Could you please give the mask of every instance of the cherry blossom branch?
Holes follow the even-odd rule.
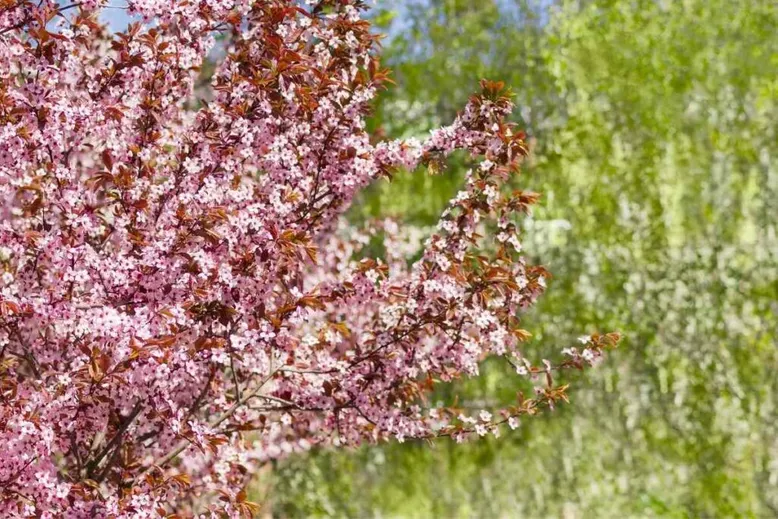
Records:
[[[266,383],[269,382],[276,373],[275,369],[251,391],[242,398],[237,400],[228,410],[209,422],[209,427],[213,428],[217,427],[226,420],[230,418],[233,414],[251,398],[259,393]],[[140,480],[147,474],[158,467],[162,467],[177,457],[191,445],[190,441],[184,440],[168,453],[155,461],[140,473],[134,480]]]

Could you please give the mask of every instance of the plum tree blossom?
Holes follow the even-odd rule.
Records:
[[[543,292],[548,272],[523,260],[516,221],[539,197],[534,192],[507,192],[505,184],[527,152],[524,134],[505,121],[513,106],[504,84],[485,81],[451,125],[434,130],[425,140],[372,142],[364,127],[369,104],[388,77],[376,58],[377,39],[362,16],[362,1],[221,0],[208,2],[129,0],[128,11],[144,19],[113,35],[96,22],[102,1],[63,6],[52,1],[7,0],[0,7],[0,197],[3,216],[0,231],[0,512],[5,516],[64,517],[251,516],[258,507],[246,499],[246,484],[262,463],[311,446],[342,446],[389,439],[481,436],[566,399],[566,386],[554,381],[554,372],[593,365],[619,338],[614,334],[588,336],[585,349],[536,366],[520,349],[528,336],[517,316]],[[412,262],[413,242],[422,238],[389,220],[355,228],[344,216],[360,189],[400,168],[439,167],[454,150],[465,150],[477,163]],[[535,396],[517,395],[516,404],[470,416],[453,404],[430,411],[425,396],[439,384],[478,374],[479,364],[488,355],[499,356],[535,381]],[[206,101],[193,93],[198,71],[221,33],[227,42]],[[385,242],[385,257],[371,257],[365,251],[371,239]]]

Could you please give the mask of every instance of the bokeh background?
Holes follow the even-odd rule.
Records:
[[[458,446],[447,441],[370,446],[356,451],[318,451],[281,461],[260,476],[253,493],[272,517],[386,517],[669,518],[778,517],[778,34],[778,3],[772,0],[379,0],[373,18],[384,39],[384,62],[393,69],[396,85],[381,95],[371,129],[392,137],[423,136],[429,129],[450,122],[483,77],[507,82],[516,94],[515,120],[533,139],[533,153],[517,183],[544,194],[532,218],[524,221],[525,247],[534,262],[546,265],[555,276],[538,306],[524,317],[524,327],[535,335],[526,352],[537,355],[569,345],[584,332],[619,330],[626,338],[604,365],[572,381],[572,405],[524,422],[518,430],[498,438]],[[430,226],[459,185],[466,162],[457,156],[441,176],[411,171],[372,187],[352,213],[354,220],[391,215],[411,225]],[[478,406],[514,397],[516,377],[487,361],[481,377],[444,390]]]

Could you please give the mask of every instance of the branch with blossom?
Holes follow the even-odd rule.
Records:
[[[516,220],[539,196],[528,192],[506,193],[505,184],[527,152],[524,136],[505,120],[513,107],[504,85],[485,81],[452,125],[433,131],[427,139],[371,143],[364,121],[371,100],[388,77],[375,56],[377,38],[361,15],[362,1],[348,1],[229,0],[196,3],[129,0],[128,10],[148,21],[111,35],[95,21],[103,3],[93,0],[63,7],[51,1],[12,0],[0,6],[0,193],[3,218],[0,224],[0,510],[4,515],[138,517],[194,512],[235,517],[256,513],[256,505],[246,500],[245,486],[262,462],[315,445],[355,445],[365,441],[484,434],[566,399],[566,385],[555,385],[551,372],[590,366],[619,338],[614,334],[587,338],[585,351],[569,350],[567,360],[537,368],[519,350],[529,334],[519,327],[518,313],[541,295],[548,272],[523,260]],[[400,167],[437,166],[454,150],[464,150],[479,161],[425,243],[419,261],[407,262],[414,238],[393,221],[377,222],[368,232],[349,225],[344,216],[360,189]],[[516,405],[471,419],[454,407],[424,411],[425,397],[437,384],[476,374],[486,355],[502,356],[526,376],[546,378],[532,399],[520,396]],[[227,37],[226,54],[213,75],[211,99],[190,110],[199,69],[219,32]],[[382,234],[387,257],[355,259],[371,234]]]

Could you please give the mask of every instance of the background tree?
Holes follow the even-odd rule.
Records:
[[[382,100],[373,124],[393,135],[411,135],[437,123],[462,98],[468,79],[460,70],[505,79],[517,93],[516,117],[536,141],[526,179],[543,196],[531,221],[525,222],[527,253],[545,259],[555,275],[547,295],[527,318],[540,351],[592,325],[624,331],[630,346],[608,360],[585,391],[575,393],[576,412],[525,425],[509,437],[456,450],[440,445],[431,451],[416,445],[364,450],[352,455],[328,454],[280,466],[274,500],[281,515],[444,517],[770,517],[778,513],[778,446],[776,442],[776,338],[778,331],[778,245],[776,234],[778,175],[775,153],[778,101],[777,8],[773,2],[655,1],[460,2],[403,2],[390,26],[386,56],[397,72],[398,87]],[[423,226],[452,188],[455,176],[424,180],[408,175],[374,191],[367,207],[375,214],[408,212]],[[459,391],[473,403],[501,396],[508,372],[495,367]]]

